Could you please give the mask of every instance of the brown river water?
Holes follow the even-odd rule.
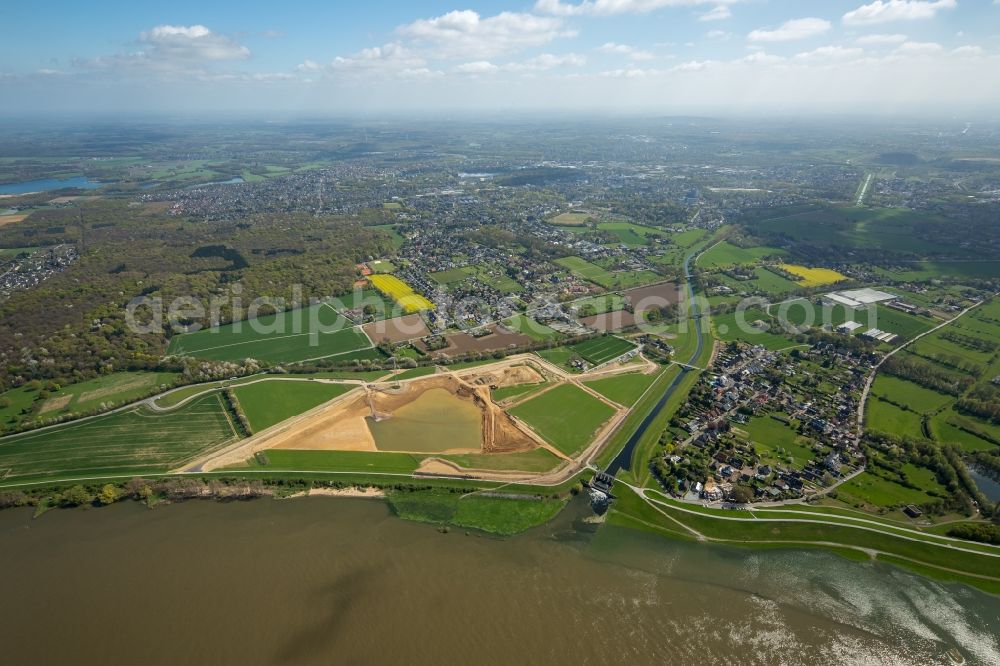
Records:
[[[230,503],[192,502],[149,510],[131,502],[92,510],[56,510],[32,520],[30,510],[0,511],[0,557],[3,579],[0,619],[0,660],[6,664],[671,664],[948,664],[947,649],[956,647],[969,664],[1000,664],[1000,599],[961,586],[936,583],[887,566],[853,562],[820,551],[752,551],[677,542],[620,528],[584,526],[585,502],[575,502],[552,523],[507,541],[400,521],[379,500],[304,498]]]

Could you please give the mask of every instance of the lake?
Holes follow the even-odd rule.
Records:
[[[7,184],[0,184],[0,195],[7,194],[21,194],[33,192],[41,192],[66,188],[93,189],[101,187],[104,183],[93,181],[85,177],[75,177],[66,179],[44,179]]]
[[[130,502],[102,509],[54,510],[32,520],[30,510],[0,511],[0,550],[5,572],[0,616],[0,643],[9,664],[123,663],[330,664],[368,663],[709,664],[947,664],[946,650],[956,647],[970,664],[1000,664],[1000,599],[961,586],[940,584],[884,565],[854,562],[820,551],[752,551],[673,541],[612,526],[591,527],[580,520],[590,512],[581,497],[550,524],[506,541],[400,521],[383,502],[325,497],[226,503],[199,501],[149,510]]]

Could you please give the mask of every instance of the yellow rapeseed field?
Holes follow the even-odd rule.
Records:
[[[398,303],[406,313],[411,313],[426,310],[434,309],[434,304],[421,295],[416,293],[408,284],[392,275],[384,274],[369,275],[369,280],[375,288]]]
[[[780,264],[779,267],[783,270],[799,278],[796,282],[801,286],[806,287],[813,287],[836,283],[841,281],[847,279],[844,275],[832,269],[818,268],[811,268],[799,265],[787,264]]]

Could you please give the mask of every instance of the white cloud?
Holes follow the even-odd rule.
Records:
[[[526,48],[544,45],[559,37],[572,36],[576,33],[562,29],[562,19],[551,17],[541,17],[524,13],[503,12],[495,16],[483,18],[475,11],[463,10],[450,12],[432,19],[421,19],[397,29],[398,33],[420,44],[430,46],[438,57],[478,57],[483,58],[520,51]]]
[[[455,67],[455,70],[460,73],[467,74],[478,74],[491,73],[499,70],[500,67],[488,61],[475,61],[461,64]]]
[[[501,71],[514,72],[536,72],[545,71],[561,67],[578,67],[586,64],[586,60],[583,56],[573,53],[559,55],[544,53],[522,62],[514,62],[498,65],[485,60],[463,63],[454,68],[456,72],[466,74],[487,74]]]
[[[732,15],[730,8],[726,5],[717,5],[710,10],[700,15],[698,19],[700,21],[716,21],[729,19]]]
[[[250,50],[225,36],[216,34],[203,25],[184,26],[160,25],[147,32],[141,33],[139,41],[149,46],[145,53],[150,57],[160,59],[203,61],[218,61],[247,59],[250,55]]]
[[[544,53],[520,63],[510,63],[504,66],[505,69],[512,71],[540,71],[553,69],[559,67],[579,67],[586,64],[586,58],[580,55],[573,53],[559,55]]]
[[[695,72],[704,70],[714,64],[713,61],[689,61],[680,64],[672,68],[672,71],[687,72]]]
[[[339,56],[334,58],[325,69],[331,73],[349,76],[395,78],[423,78],[441,74],[427,68],[425,59],[398,42],[392,42],[379,47],[366,48],[347,56]],[[308,60],[297,68],[301,71],[313,71],[315,63]]]
[[[934,42],[905,42],[898,47],[895,52],[905,54],[912,54],[916,55],[925,54],[938,53],[944,50],[942,45]]]
[[[639,79],[657,75],[659,70],[652,69],[630,68],[619,69],[603,71],[598,74],[598,76],[605,78]]]
[[[654,58],[653,54],[649,51],[641,50],[629,45],[611,42],[607,42],[597,49],[604,53],[617,54],[626,56],[633,60],[649,60]]]
[[[584,0],[578,4],[566,3],[559,0],[537,0],[534,7],[536,12],[559,16],[637,14],[643,14],[664,8],[701,6],[711,4],[720,7],[735,3],[741,0]]]
[[[783,57],[766,53],[765,51],[759,50],[740,59],[736,62],[740,62],[750,64],[773,64],[785,60]]]
[[[975,45],[966,45],[955,48],[952,52],[953,54],[961,56],[972,56],[976,57],[985,55],[985,51],[982,47]],[[995,4],[1000,4],[1000,0],[995,0]]]
[[[815,61],[822,60],[842,60],[860,57],[864,52],[863,48],[853,47],[846,47],[832,45],[820,47],[811,51],[796,54],[795,58],[800,61],[807,60]]]
[[[855,41],[860,44],[867,45],[895,44],[899,44],[908,40],[907,36],[902,34],[870,34],[858,37]]]
[[[706,38],[714,40],[728,40],[733,35],[730,32],[722,30],[712,30],[706,33]]]
[[[952,9],[957,6],[957,0],[877,0],[845,13],[842,20],[846,25],[866,25],[906,20],[928,19],[932,18],[941,10]]]
[[[831,28],[831,23],[823,18],[809,18],[795,19],[787,21],[774,30],[758,29],[751,32],[747,37],[750,42],[773,42],[799,40],[823,34]]]

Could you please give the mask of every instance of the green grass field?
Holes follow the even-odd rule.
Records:
[[[174,384],[179,375],[175,373],[137,372],[123,372],[106,375],[90,380],[65,386],[53,391],[46,391],[48,398],[40,398],[47,382],[42,382],[42,388],[38,389],[29,384],[4,392],[0,397],[6,398],[6,406],[0,406],[0,424],[7,428],[26,421],[67,416],[100,409],[104,407],[126,404],[160,390],[164,390]],[[25,409],[31,410],[26,414],[20,413]]]
[[[569,384],[563,384],[545,392],[521,404],[510,411],[512,415],[524,421],[550,443],[567,455],[572,456],[584,448],[590,441],[600,426],[614,414],[614,409],[576,386]]]
[[[330,451],[269,449],[264,452],[268,460],[267,465],[261,465],[255,458],[242,465],[237,465],[233,469],[243,468],[294,471],[310,470],[366,473],[371,472],[383,472],[408,474],[416,470],[425,456],[420,456],[403,453],[356,451]]]
[[[924,491],[908,488],[890,480],[870,472],[865,472],[838,487],[837,492],[838,499],[845,502],[876,507],[890,507],[911,504],[922,504],[934,499]],[[934,485],[927,488],[941,487],[934,480]]]
[[[24,477],[43,477],[88,476],[163,471],[179,466],[191,458],[235,439],[236,435],[221,402],[219,395],[213,394],[195,400],[175,411],[161,414],[142,407],[0,439],[0,469],[10,469],[5,479],[9,481]]]
[[[235,393],[254,432],[258,432],[328,401],[357,387],[353,385],[334,384],[312,381],[295,381],[272,379],[241,386],[235,389]]]
[[[761,259],[768,256],[779,257],[788,254],[783,249],[772,247],[762,246],[743,248],[724,241],[699,256],[697,263],[700,267],[713,268],[727,266],[755,264]]]
[[[914,438],[923,438],[920,415],[913,412],[902,410],[894,405],[874,397],[867,402],[866,411],[865,428],[870,431],[876,431],[899,436],[903,435]]]
[[[625,297],[619,294],[605,294],[584,299],[574,302],[573,306],[577,308],[578,312],[581,316],[585,316],[601,314],[614,311],[621,310],[625,307]]]
[[[518,314],[503,322],[504,326],[513,330],[524,334],[537,341],[543,341],[552,339],[558,336],[558,332],[540,323],[526,315],[522,314]]]
[[[446,286],[450,284],[460,282],[466,279],[475,272],[475,268],[471,266],[456,268],[430,273],[427,276],[439,284]]]
[[[494,454],[440,455],[436,457],[448,460],[468,469],[479,469],[505,471],[546,472],[555,468],[562,461],[546,449],[540,448],[531,451],[520,453]]]
[[[389,493],[388,498],[390,505],[397,516],[412,521],[474,529],[503,536],[513,535],[546,522],[556,515],[566,502],[559,500],[541,500],[527,496],[523,499],[504,499],[473,494],[463,494],[439,490],[418,491]]]
[[[633,372],[585,382],[586,385],[611,400],[624,406],[631,407],[642,395],[657,378],[657,373],[645,374]]]
[[[615,236],[619,243],[632,247],[645,246],[650,242],[646,239],[650,234],[655,235],[666,236],[667,234],[662,230],[626,222],[606,222],[598,225],[598,230],[607,232]]]
[[[739,340],[755,345],[760,345],[771,350],[779,350],[788,348],[796,345],[793,341],[784,335],[782,330],[767,314],[764,310],[750,308],[741,314],[736,312],[712,316],[712,324],[715,337],[724,342]],[[750,325],[759,320],[770,324],[770,329],[766,330],[754,328]]]
[[[613,336],[601,336],[589,339],[569,347],[572,351],[593,365],[600,365],[618,357],[627,352],[635,349],[635,345],[627,340]]]
[[[270,362],[293,362],[341,355],[350,358],[377,358],[381,356],[361,330],[353,327],[331,305],[323,303],[300,310],[294,310],[258,318],[253,323],[245,321],[205,330],[173,336],[168,349],[169,354],[192,356],[205,359],[237,361],[249,358]]]
[[[941,408],[953,400],[951,397],[920,386],[909,381],[885,374],[879,374],[873,384],[871,391],[873,396],[880,396],[888,398],[893,402],[921,413],[933,412]]]
[[[606,289],[626,289],[651,283],[663,278],[651,271],[634,271],[612,272],[575,255],[556,259],[555,263],[581,278],[594,283]]]
[[[810,446],[807,438],[799,436],[795,429],[769,416],[759,416],[750,419],[748,423],[738,426],[749,434],[762,463],[772,465],[790,466],[796,469],[803,469],[810,460],[815,460],[818,456]]]

